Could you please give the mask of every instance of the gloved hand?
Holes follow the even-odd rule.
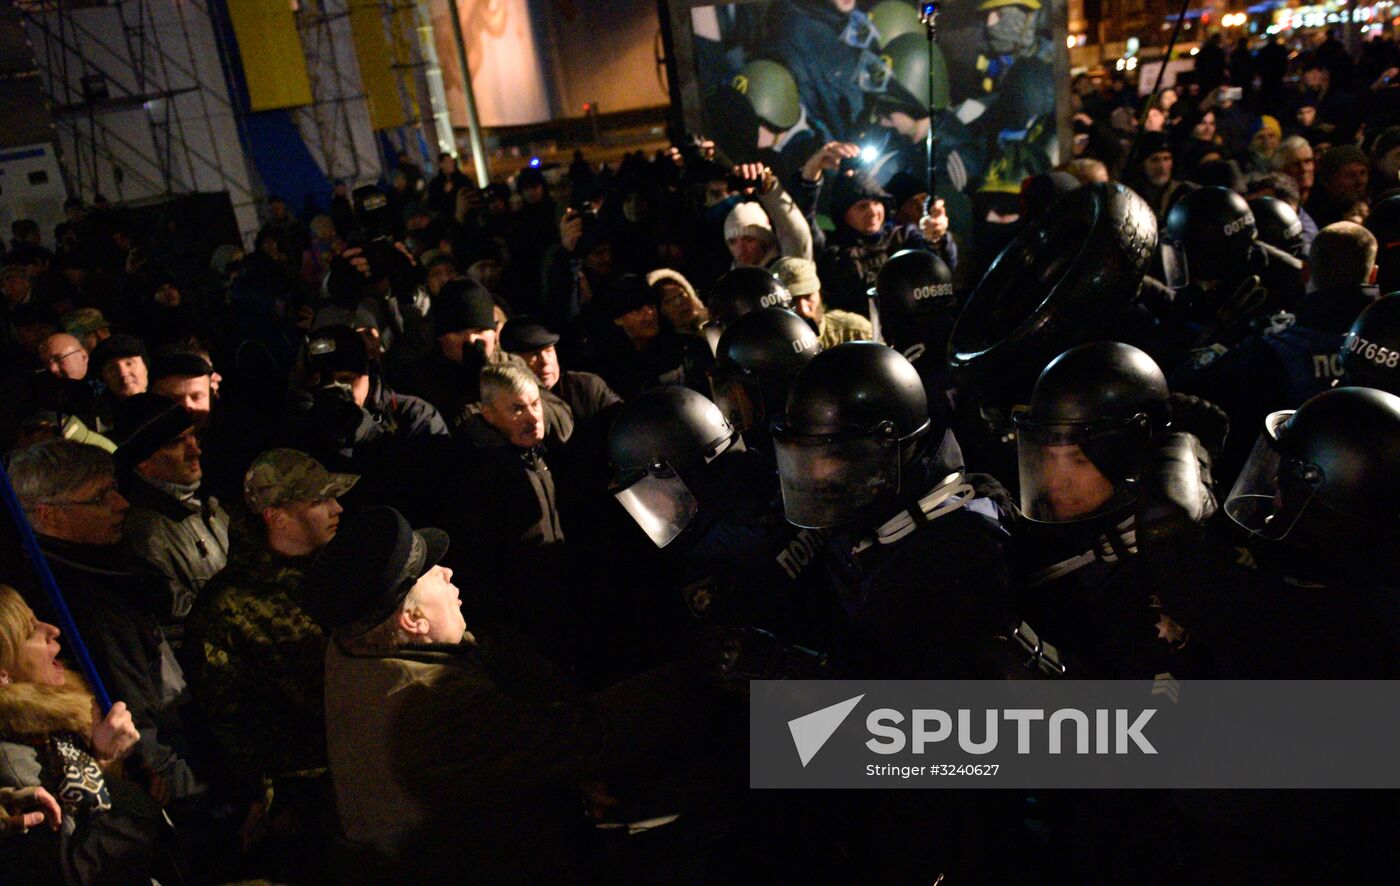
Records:
[[[702,674],[723,683],[745,682],[749,680],[820,678],[826,676],[826,657],[820,653],[797,646],[787,646],[775,634],[750,626],[716,628],[707,634],[700,646],[699,659]]]
[[[1192,395],[1172,393],[1168,400],[1171,416],[1170,427],[1173,432],[1184,432],[1195,436],[1209,455],[1212,462],[1218,456],[1229,431],[1230,421],[1228,414],[1211,402]]]
[[[1139,496],[1136,526],[1137,541],[1140,546],[1171,539],[1194,530],[1216,513],[1216,501],[1211,488],[1210,459],[1200,441],[1190,433],[1178,432],[1166,435],[1146,457],[1139,476]]]

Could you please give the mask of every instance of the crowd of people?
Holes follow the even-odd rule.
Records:
[[[886,190],[845,141],[818,145],[783,177],[764,163],[729,164],[703,139],[600,167],[585,160],[478,188],[445,153],[430,176],[403,153],[385,186],[336,184],[326,213],[302,220],[273,198],[254,241],[194,255],[169,225],[146,229],[106,201],[69,200],[56,231],[16,220],[0,266],[0,442],[10,483],[78,632],[68,637],[15,526],[5,528],[0,619],[0,879],[21,883],[530,881],[781,879],[1144,880],[1301,870],[1365,856],[1396,813],[1368,800],[983,791],[801,796],[747,792],[747,680],[771,678],[1121,679],[1394,677],[1400,664],[1395,567],[1400,491],[1400,292],[1400,182],[1395,44],[1377,39],[1354,59],[1333,35],[1308,52],[1206,41],[1191,72],[1144,104],[1120,79],[1075,80],[1073,157],[1021,183],[1019,214],[998,216],[1007,250],[960,248],[941,201]],[[79,641],[115,703],[102,711],[80,669]]]

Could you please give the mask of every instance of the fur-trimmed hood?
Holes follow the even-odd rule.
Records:
[[[646,285],[650,288],[660,281],[667,281],[676,283],[691,297],[699,300],[697,293],[690,281],[678,271],[667,268],[661,268],[648,272],[645,276]]]
[[[12,683],[0,687],[0,740],[33,743],[56,733],[65,732],[75,733],[87,741],[94,725],[94,699],[81,677],[75,672],[65,670],[64,686],[56,687],[27,682]]]

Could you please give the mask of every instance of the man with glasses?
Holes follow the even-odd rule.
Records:
[[[186,695],[183,677],[149,603],[165,593],[160,575],[131,569],[124,564],[120,548],[129,503],[118,490],[112,456],[96,447],[67,440],[53,440],[12,453],[6,466],[17,495],[98,670],[113,697],[126,701],[141,737],[127,770],[163,805],[180,807],[205,793],[206,787],[177,748],[185,746],[179,707]],[[51,622],[30,565],[17,556],[0,569],[45,619]]]
[[[38,351],[39,359],[49,373],[60,379],[71,380],[83,380],[87,377],[89,361],[88,353],[77,338],[67,333],[55,333],[44,340],[40,345]]]

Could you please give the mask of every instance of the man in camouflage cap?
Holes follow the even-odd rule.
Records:
[[[793,310],[815,325],[821,349],[825,350],[843,342],[871,340],[874,336],[871,321],[863,316],[851,312],[827,308],[823,300],[820,281],[815,263],[807,259],[791,257],[780,260],[771,268],[793,296],[794,302]]]
[[[112,336],[110,325],[99,309],[93,308],[79,308],[63,314],[60,318],[60,322],[66,332],[79,340],[89,353],[102,341]]]
[[[303,575],[314,553],[335,537],[342,509],[337,500],[359,481],[358,475],[331,473],[309,455],[290,449],[272,449],[257,457],[244,477],[244,513],[237,514],[232,524],[228,565],[206,585],[187,621],[186,665],[194,695],[234,777],[234,788],[250,808],[247,831],[268,811],[273,780],[283,801],[289,801],[295,815],[296,797],[314,794],[307,777],[319,775],[325,766],[323,699],[325,639],[319,627],[302,611]]]

